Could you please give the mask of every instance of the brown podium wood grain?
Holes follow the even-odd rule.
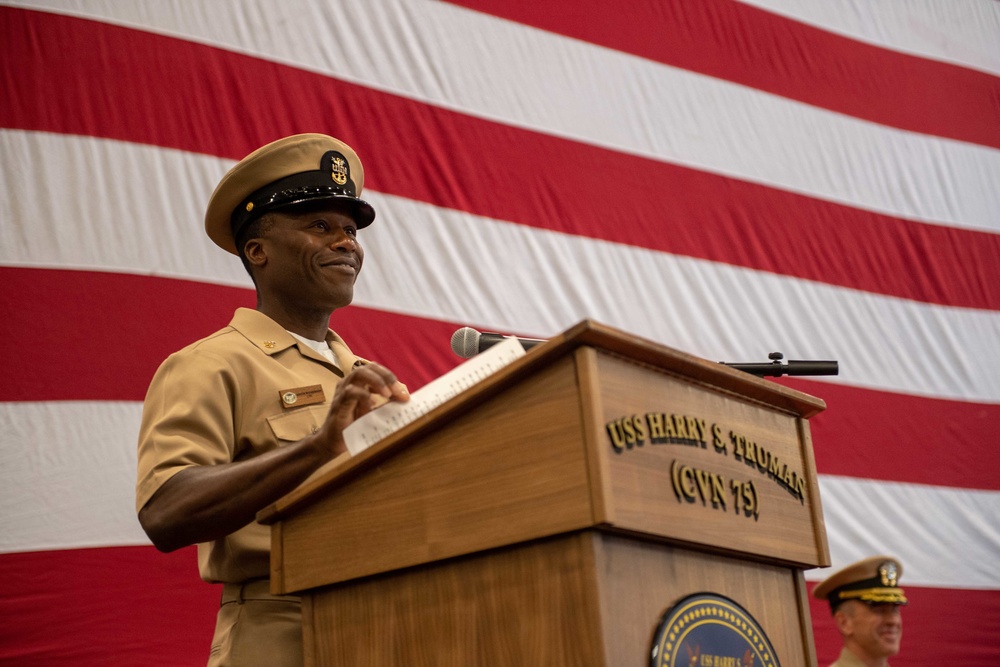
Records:
[[[257,517],[272,526],[272,591],[303,594],[306,652],[309,665],[647,665],[653,633],[664,612],[685,595],[707,591],[734,599],[755,617],[771,640],[782,665],[816,665],[802,570],[830,564],[807,419],[826,407],[819,399],[586,320],[357,456],[331,464]],[[649,439],[616,449],[605,425],[620,418],[650,414],[681,415],[716,427],[717,441],[688,438],[656,444]],[[712,503],[678,492],[677,466],[708,472],[727,486]],[[766,465],[737,456],[732,438],[739,436],[803,480],[801,496]],[[727,485],[753,485],[759,511],[755,516],[741,510]]]

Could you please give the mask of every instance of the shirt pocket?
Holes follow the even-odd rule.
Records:
[[[280,446],[297,441],[319,430],[326,418],[329,408],[329,404],[321,404],[301,408],[288,412],[268,417],[267,421]]]

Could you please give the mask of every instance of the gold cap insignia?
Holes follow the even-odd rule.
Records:
[[[345,159],[339,156],[333,158],[331,165],[331,177],[334,182],[341,186],[346,184],[348,179],[348,167]]]
[[[897,586],[898,574],[898,569],[895,562],[891,561],[886,561],[880,565],[878,570],[882,586],[893,587]]]

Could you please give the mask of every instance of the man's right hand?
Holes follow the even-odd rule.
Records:
[[[327,451],[331,458],[348,451],[343,436],[343,431],[357,419],[389,401],[406,402],[411,398],[408,390],[389,369],[374,363],[370,363],[356,368],[339,384],[331,401],[330,409],[323,427],[313,437],[318,447]]]

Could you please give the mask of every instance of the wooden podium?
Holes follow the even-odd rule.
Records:
[[[357,456],[332,463],[258,516],[272,527],[272,592],[303,594],[306,665],[404,665],[410,667],[650,665],[650,645],[664,612],[691,593],[710,592],[735,600],[760,624],[783,667],[817,664],[802,570],[830,564],[807,419],[825,408],[821,400],[586,320]]]

